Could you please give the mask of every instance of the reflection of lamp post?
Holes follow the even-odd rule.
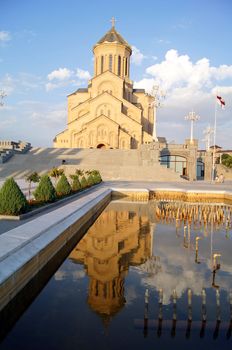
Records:
[[[191,122],[191,126],[190,141],[191,145],[193,142],[193,123],[200,119],[201,118],[197,115],[196,114],[196,113],[192,111],[193,112],[189,112],[189,113],[186,117],[185,115],[185,120],[190,120]]]
[[[160,87],[157,85],[153,85],[151,93],[152,97],[154,97],[154,101],[152,102],[151,106],[153,106],[154,110],[153,130],[153,135],[152,133],[153,141],[158,141],[157,135],[156,122],[156,109],[162,106],[161,101],[164,97],[165,99],[165,95],[164,91],[160,90]]]
[[[3,106],[4,105],[3,100],[3,98],[7,96],[7,95],[3,90],[1,91],[0,92],[0,106]]]

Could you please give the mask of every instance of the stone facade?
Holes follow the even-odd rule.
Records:
[[[147,143],[152,141],[152,137],[154,117],[154,97],[146,93],[144,89],[133,89],[133,83],[130,79],[130,58],[132,51],[130,46],[115,29],[114,24],[111,29],[97,43],[93,48],[94,58],[94,77],[88,82],[88,87],[79,89],[68,96],[68,112],[67,129],[57,135],[54,140],[54,147],[63,148],[95,148],[136,149],[142,144]]]

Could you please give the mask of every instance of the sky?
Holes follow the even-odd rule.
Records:
[[[93,46],[111,27],[110,19],[114,16],[116,20],[116,29],[132,47],[130,76],[136,88],[144,88],[150,94],[153,86],[159,86],[161,107],[157,109],[157,136],[164,136],[170,143],[183,143],[185,139],[190,137],[190,122],[184,118],[193,110],[200,118],[194,125],[194,137],[199,139],[199,148],[205,148],[205,129],[214,127],[216,109],[216,144],[228,149],[232,149],[232,50],[231,46],[232,30],[232,0],[147,0],[143,2],[134,0],[101,1],[57,0],[0,0],[0,90],[8,94],[3,99],[4,105],[0,107],[0,139],[31,142],[34,147],[51,147],[54,136],[66,128],[67,114],[67,95],[75,91],[80,87],[86,87],[93,74]],[[222,96],[226,104],[225,110],[215,103],[216,95]]]

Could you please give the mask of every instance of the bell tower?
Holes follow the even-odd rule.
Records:
[[[115,26],[115,21],[114,16],[111,20],[112,26],[108,32],[95,44],[93,48],[94,58],[94,77],[103,73],[106,71],[110,71],[116,75],[124,79],[125,78],[129,79],[130,75],[130,57],[132,53],[132,50],[130,46],[122,36],[116,31]]]

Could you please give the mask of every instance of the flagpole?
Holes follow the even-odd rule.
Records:
[[[215,108],[214,129],[214,141],[213,158],[212,175],[212,183],[215,179],[215,167],[216,147],[215,148],[216,141],[216,128],[217,112],[217,97],[216,95],[215,104]]]

